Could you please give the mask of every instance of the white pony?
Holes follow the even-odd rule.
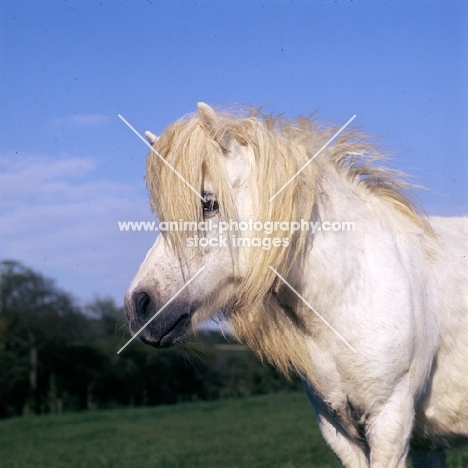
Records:
[[[180,342],[203,321],[220,314],[234,336],[286,373],[299,373],[315,410],[320,431],[344,468],[403,468],[410,449],[414,467],[444,467],[445,450],[468,437],[468,218],[428,218],[418,213],[400,174],[375,164],[380,155],[369,139],[353,130],[342,130],[304,118],[291,121],[257,113],[238,117],[218,112],[200,102],[197,113],[170,125],[159,139],[147,131],[152,147],[146,169],[152,204],[161,222],[162,235],[158,236],[126,293],[125,310],[131,332],[144,342],[160,348]]]

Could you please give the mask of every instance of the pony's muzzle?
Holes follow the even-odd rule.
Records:
[[[132,334],[138,333],[138,337],[143,343],[158,347],[166,347],[171,346],[180,341],[188,334],[191,316],[190,311],[190,303],[182,299],[173,301],[165,307],[158,293],[154,293],[145,289],[128,291],[126,295],[124,304],[125,314]]]

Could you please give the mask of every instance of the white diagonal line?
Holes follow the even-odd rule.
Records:
[[[269,203],[274,200],[279,193],[284,190],[284,188],[306,168],[322,151],[339,135],[356,117],[356,115],[353,115],[326,143],[298,170],[270,199],[269,198]]]
[[[172,296],[170,300],[169,300],[156,312],[152,318],[147,321],[145,325],[140,328],[132,337],[117,353],[118,355],[149,325],[168,305],[188,286],[201,272],[207,266],[205,265],[186,283]]]
[[[138,137],[158,156],[177,176],[204,202],[206,201],[200,194],[181,174],[169,163],[155,150],[137,130],[119,113],[118,116]]]
[[[268,266],[292,291],[318,316],[320,320],[328,326],[337,336],[339,338],[355,353],[357,352],[346,340],[327,320],[322,317],[310,303],[291,286],[284,277],[282,277],[272,266]]]

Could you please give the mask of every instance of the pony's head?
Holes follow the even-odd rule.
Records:
[[[271,267],[286,277],[295,262],[300,260],[298,254],[307,241],[300,234],[282,229],[281,223],[310,217],[314,201],[313,192],[304,197],[304,189],[311,185],[315,176],[312,166],[306,168],[285,187],[284,183],[295,175],[307,159],[303,129],[287,125],[279,119],[264,117],[258,119],[254,112],[247,116],[233,117],[217,113],[207,105],[200,102],[197,113],[172,124],[159,137],[147,132],[152,148],[147,159],[147,183],[151,196],[151,204],[163,228],[128,289],[125,299],[125,309],[131,332],[135,333],[160,310],[158,316],[138,335],[143,342],[163,347],[178,343],[201,322],[220,312],[236,336],[247,341],[257,351],[274,329],[277,335],[286,321],[296,320],[290,312],[284,313],[277,296],[280,283]],[[268,201],[279,191],[274,200]]]

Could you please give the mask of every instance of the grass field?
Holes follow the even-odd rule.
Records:
[[[304,394],[298,393],[276,395],[148,408],[108,410],[13,419],[0,421],[0,468],[94,468],[98,467],[153,468],[265,468],[339,467],[337,463],[321,438],[314,422],[313,412]],[[468,467],[468,450],[450,453],[448,468]]]

